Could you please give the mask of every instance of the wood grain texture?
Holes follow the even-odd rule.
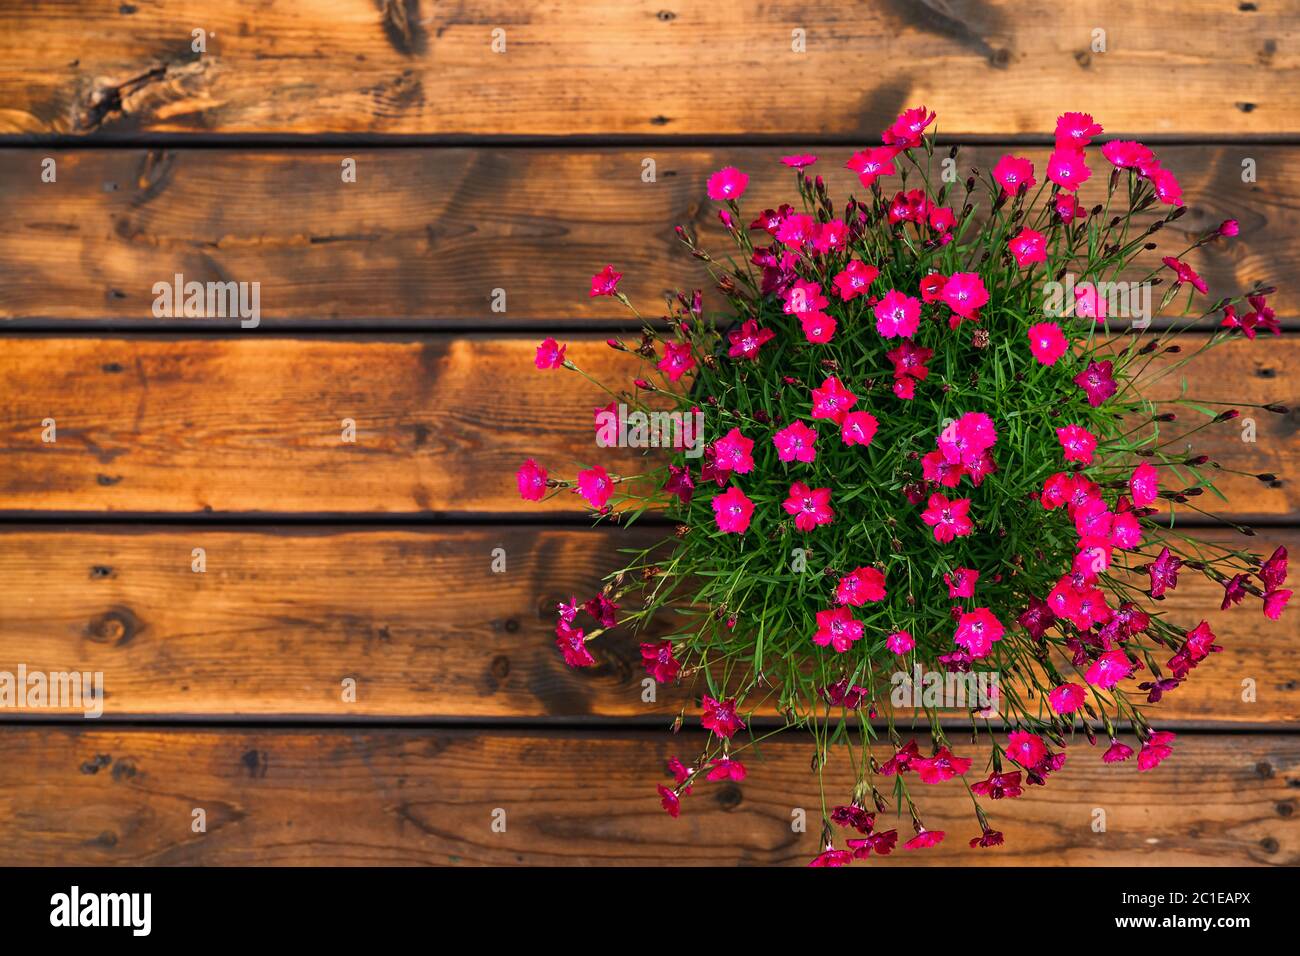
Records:
[[[625,274],[622,287],[645,314],[657,314],[665,290],[709,285],[701,265],[682,250],[672,227],[688,223],[716,253],[731,249],[704,191],[709,174],[731,164],[752,176],[743,207],[754,214],[794,197],[793,177],[778,159],[788,152],[814,151],[824,157],[816,167],[841,203],[862,188],[843,165],[852,149],[801,145],[754,148],[395,149],[259,151],[231,150],[0,150],[0,204],[8,215],[0,238],[0,323],[80,326],[109,320],[117,326],[235,329],[237,319],[153,317],[154,284],[180,273],[188,280],[258,282],[263,326],[490,326],[582,321],[627,323],[629,315],[617,302],[588,296],[590,276],[609,262]],[[1144,260],[1159,269],[1158,255],[1179,252],[1226,217],[1240,220],[1241,235],[1197,249],[1187,260],[1206,276],[1215,297],[1242,293],[1258,281],[1292,289],[1300,284],[1300,228],[1286,211],[1300,205],[1300,146],[1233,145],[1161,147],[1161,160],[1183,180],[1189,212],[1161,234],[1161,249]],[[987,170],[1008,150],[1034,159],[1041,179],[1047,151],[1037,147],[966,147],[957,170],[963,180],[972,166]],[[1109,165],[1096,155],[1097,172],[1081,193],[1087,204],[1103,199]],[[58,182],[41,183],[41,163],[47,153],[57,158]],[[340,162],[347,156],[357,160],[357,182],[342,183]],[[1256,162],[1258,183],[1242,183],[1242,161]],[[645,159],[655,160],[655,183],[641,180]],[[495,289],[505,290],[505,311],[492,311]]]
[[[580,501],[567,491],[544,503],[520,502],[513,473],[530,456],[561,477],[597,461],[626,475],[638,464],[634,451],[597,449],[591,411],[610,400],[601,390],[566,371],[538,372],[531,363],[536,340],[522,337],[448,337],[278,338],[255,332],[238,337],[10,337],[0,353],[0,381],[5,382],[0,414],[0,511],[176,513],[180,514],[297,513],[422,514],[578,512]],[[1191,447],[1244,471],[1284,476],[1273,488],[1248,477],[1222,473],[1220,486],[1230,501],[1223,514],[1288,518],[1300,510],[1295,485],[1285,479],[1300,470],[1296,384],[1282,373],[1300,363],[1300,346],[1293,338],[1231,342],[1188,368],[1191,393],[1204,400],[1239,402],[1284,401],[1294,410],[1285,416],[1257,412],[1258,441],[1244,444],[1239,422],[1198,432]],[[598,379],[621,387],[639,372],[636,360],[582,337],[571,344],[569,356]],[[1150,394],[1176,397],[1180,378],[1168,375]],[[41,442],[43,420],[57,422],[57,442]],[[342,441],[343,420],[356,421],[357,442]]]
[[[817,851],[817,783],[808,766],[807,740],[769,741],[743,784],[700,784],[676,821],[660,811],[654,789],[668,754],[690,755],[702,740],[692,734],[538,734],[461,731],[207,731],[4,728],[0,730],[0,863],[7,865],[340,865],[379,864],[726,865],[805,864]],[[978,831],[968,796],[954,780],[919,793],[925,825],[950,834],[937,849],[897,853],[866,865],[1296,865],[1300,860],[1300,829],[1293,819],[1300,776],[1300,736],[1215,736],[1184,735],[1175,743],[1175,756],[1153,772],[1140,774],[1132,765],[1106,766],[1083,741],[1048,787],[988,807],[992,824],[1006,833],[1006,847],[971,851],[965,840]],[[846,759],[828,767],[828,799],[847,794]],[[806,808],[810,833],[791,832],[793,809]],[[195,807],[206,810],[206,834],[190,830]],[[1106,832],[1091,830],[1096,807],[1106,811]],[[491,830],[495,810],[505,810],[506,832]]]
[[[740,133],[875,135],[904,107],[923,103],[939,111],[944,130],[955,133],[1045,133],[1063,109],[1091,109],[1113,130],[1189,135],[1300,132],[1300,112],[1286,91],[1297,86],[1293,1],[1253,4],[1205,0],[1136,4],[1119,0],[1069,4],[1007,0],[883,0],[855,4],[701,0],[626,3],[619,0],[435,3],[424,0],[323,0],[307,5],[286,0],[184,0],[106,5],[79,0],[57,5],[6,5],[0,25],[0,132],[15,134],[260,133],[415,134]],[[207,30],[206,53],[193,51],[192,30]],[[493,29],[504,29],[505,51],[493,53]],[[806,52],[793,53],[794,30],[802,30]],[[1096,30],[1105,31],[1105,52],[1093,51]]]
[[[345,528],[0,528],[0,669],[13,671],[21,661],[32,671],[103,671],[109,717],[284,716],[345,720],[360,716],[399,719],[509,718],[532,719],[646,718],[664,727],[680,710],[697,713],[687,687],[659,687],[657,701],[644,702],[638,637],[621,628],[593,643],[597,668],[568,669],[553,645],[556,602],[595,594],[602,576],[620,565],[619,548],[652,545],[666,531],[447,527],[421,529]],[[1300,722],[1300,649],[1288,622],[1269,622],[1253,603],[1220,613],[1221,589],[1187,572],[1162,609],[1173,623],[1189,628],[1209,619],[1224,649],[1149,713],[1156,725],[1276,725]],[[1268,529],[1258,541],[1266,551],[1280,544],[1300,554],[1300,531]],[[207,570],[202,575],[191,570],[193,548],[204,548]],[[343,702],[342,680],[356,680],[356,701]],[[490,570],[495,547],[505,551],[505,573]],[[1242,702],[1244,680],[1255,681],[1257,701]],[[639,640],[671,633],[667,619]],[[1204,531],[1202,538],[1230,543],[1227,534]]]

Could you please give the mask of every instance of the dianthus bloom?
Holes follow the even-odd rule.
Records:
[[[1014,194],[1022,188],[1027,189],[1032,188],[1037,182],[1034,176],[1034,168],[1032,162],[1027,159],[1010,155],[1003,155],[993,169],[993,176],[1001,185],[1004,193]]]
[[[912,769],[917,772],[922,783],[931,784],[943,782],[966,772],[972,764],[972,759],[959,757],[951,753],[947,746],[943,746],[931,757],[911,761]]]
[[[1114,650],[1101,654],[1086,671],[1085,680],[1090,684],[1104,690],[1109,690],[1132,674],[1133,664],[1122,650]]]
[[[841,434],[844,444],[852,446],[861,446],[865,447],[870,445],[878,428],[878,421],[873,415],[864,411],[854,411],[846,414],[841,423]]]
[[[617,290],[617,286],[622,277],[621,273],[615,271],[612,265],[608,265],[592,277],[591,284],[590,297],[613,296]]]
[[[690,343],[675,343],[669,342],[664,344],[665,355],[657,365],[658,369],[663,372],[668,379],[674,382],[679,381],[684,374],[696,366]]]
[[[988,778],[971,785],[971,791],[978,795],[987,796],[993,799],[1011,799],[1021,796],[1023,792],[1021,784],[1021,770],[991,774]],[[976,841],[971,841],[974,846]]]
[[[745,191],[748,181],[748,176],[734,167],[725,167],[709,177],[707,184],[707,193],[710,199],[718,201],[739,199]]]
[[[880,176],[895,175],[896,170],[893,160],[898,153],[893,147],[881,146],[860,151],[852,155],[846,164],[847,168],[858,174],[860,182],[864,188],[870,188]]]
[[[812,418],[830,418],[838,423],[857,401],[856,395],[842,385],[835,376],[829,376],[820,387],[812,389]]]
[[[1082,151],[1084,147],[1090,144],[1093,137],[1103,132],[1102,126],[1096,123],[1089,113],[1067,112],[1058,117],[1055,133],[1057,150],[1069,150]]]
[[[967,651],[971,658],[981,658],[987,656],[991,651],[993,643],[1001,639],[1006,628],[988,608],[981,607],[960,616],[953,641]]]
[[[794,482],[789,488],[789,496],[783,503],[784,509],[795,518],[795,523],[798,530],[807,532],[817,527],[831,522],[834,514],[830,506],[831,488],[821,488],[813,489],[801,482]]]
[[[738,488],[733,486],[713,498],[712,503],[717,527],[724,533],[743,533],[748,530],[754,507],[753,502]]]
[[[1293,594],[1292,590],[1279,588],[1266,593],[1264,598],[1263,609],[1266,616],[1271,620],[1278,620],[1283,612],[1290,598]]]
[[[1092,318],[1099,323],[1104,321],[1108,314],[1108,303],[1095,284],[1090,282],[1084,282],[1076,285],[1074,289],[1075,302],[1074,307],[1075,316]]]
[[[1072,424],[1056,430],[1059,441],[1064,451],[1065,461],[1079,461],[1086,465],[1091,464],[1097,444],[1097,440],[1091,433],[1081,426],[1076,424]]]
[[[1168,547],[1163,547],[1156,560],[1148,568],[1151,582],[1150,593],[1153,598],[1159,598],[1168,590],[1175,590],[1177,586],[1178,573],[1183,561],[1171,552]]]
[[[543,499],[547,487],[548,473],[532,459],[527,459],[518,470],[516,475],[519,493],[523,500],[539,501]]]
[[[777,450],[778,458],[783,462],[799,461],[805,463],[812,463],[816,456],[815,443],[819,434],[815,430],[796,420],[788,426],[776,432],[773,436],[773,442]]]
[[[814,643],[820,646],[829,646],[839,653],[847,652],[862,636],[863,624],[852,617],[851,611],[844,606],[828,610],[820,611],[816,614],[817,629],[812,638]]]
[[[784,295],[784,307],[783,311],[787,314],[802,315],[815,313],[829,306],[829,301],[823,294],[822,287],[818,283],[800,279],[794,282]]]
[[[670,465],[668,469],[669,473],[662,489],[669,494],[677,497],[681,504],[689,504],[693,497],[695,483],[691,475],[689,467]]]
[[[1073,192],[1090,177],[1091,171],[1085,163],[1083,153],[1069,150],[1063,151],[1059,149],[1050,155],[1047,167],[1047,177],[1064,190]]]
[[[915,346],[910,339],[904,339],[898,347],[886,353],[886,356],[894,366],[893,374],[896,381],[908,380],[923,381],[928,377],[929,370],[926,364],[933,356],[933,350]]]
[[[840,578],[837,586],[835,598],[838,603],[857,607],[868,603],[882,600],[886,597],[885,578],[881,571],[872,567],[860,567]]]
[[[1158,168],[1151,171],[1149,178],[1160,201],[1168,205],[1175,206],[1182,205],[1182,198],[1181,187],[1175,175],[1167,169]]]
[[[1046,262],[1045,236],[1041,233],[1026,227],[1008,242],[1008,247],[1016,261],[1017,266],[1021,268],[1034,264]]]
[[[1144,461],[1135,468],[1129,480],[1129,490],[1133,505],[1139,508],[1146,507],[1156,501],[1158,493],[1158,468]]]
[[[747,474],[752,471],[754,464],[751,453],[753,448],[753,440],[747,438],[736,428],[732,428],[726,435],[719,438],[714,444],[715,456],[715,467],[720,470],[742,474]]]
[[[1171,744],[1175,737],[1175,733],[1164,731],[1157,731],[1145,742],[1138,756],[1138,767],[1140,771],[1148,771],[1153,769],[1171,755],[1172,749]]]
[[[710,768],[706,775],[707,780],[714,781],[729,780],[735,782],[743,781],[747,775],[747,770],[741,762],[727,757],[713,759],[710,763]]]
[[[723,738],[731,738],[738,730],[746,728],[746,724],[737,714],[735,701],[729,700],[720,702],[705,693],[702,697],[703,714],[700,721],[704,728]]]
[[[978,571],[970,568],[961,567],[949,572],[945,572],[943,578],[948,587],[950,598],[973,597],[976,583],[980,576]]]
[[[1109,360],[1100,362],[1092,361],[1085,370],[1074,377],[1073,381],[1085,391],[1089,405],[1095,407],[1101,405],[1105,400],[1116,392],[1117,386],[1113,376],[1113,363]]]
[[[984,413],[970,412],[964,414],[945,428],[936,440],[939,449],[948,463],[959,463],[967,467],[974,466],[997,441],[997,433],[991,418]]]
[[[921,138],[924,131],[936,118],[936,113],[922,106],[904,110],[890,127],[883,132],[882,140],[885,144],[895,146],[901,149],[915,148],[921,145]]]
[[[1006,750],[1007,757],[1027,769],[1032,769],[1042,762],[1047,756],[1047,748],[1040,736],[1024,731],[1012,731],[1008,737],[1008,744]]]
[[[740,329],[733,330],[728,334],[729,346],[728,355],[732,358],[742,357],[751,360],[756,359],[762,346],[775,337],[775,333],[769,329],[759,327],[755,320],[751,319],[744,322]]]
[[[1086,218],[1087,212],[1078,202],[1076,197],[1073,193],[1063,192],[1058,195],[1054,205],[1054,211],[1061,222],[1068,224]]]
[[[853,855],[849,850],[837,850],[829,844],[825,850],[811,861],[807,866],[815,868],[835,868],[849,865],[852,861]]]
[[[680,663],[674,657],[670,640],[657,643],[641,643],[640,650],[645,670],[659,683],[669,683],[675,679],[680,670]]]
[[[577,487],[575,491],[588,501],[592,508],[598,511],[604,511],[613,492],[613,482],[603,467],[598,466],[580,471],[577,476]]]
[[[1068,341],[1057,324],[1053,322],[1033,324],[1028,331],[1031,353],[1040,364],[1048,366],[1052,365],[1064,355],[1069,347]]]
[[[796,154],[781,157],[781,162],[788,167],[798,170],[803,169],[817,162],[817,156],[813,154]]]
[[[951,542],[954,538],[969,535],[974,530],[974,526],[968,515],[971,502],[969,498],[949,501],[944,495],[936,493],[931,495],[927,503],[927,508],[921,515],[926,524],[932,527],[935,540],[941,543]]]
[[[871,284],[880,273],[876,267],[868,265],[857,260],[851,260],[843,270],[834,277],[833,282],[839,297],[845,301],[849,301],[858,296],[867,293]]]
[[[556,629],[557,636],[556,645],[561,651],[566,664],[571,667],[586,667],[595,666],[596,660],[590,653],[586,645],[584,632],[561,620]]]
[[[1073,712],[1082,706],[1086,697],[1086,690],[1077,684],[1067,683],[1054,688],[1048,695],[1050,705],[1055,713],[1065,715]]]
[[[915,640],[909,632],[900,630],[892,632],[887,636],[886,645],[890,651],[898,655],[906,654],[915,648]]]
[[[1162,263],[1175,272],[1178,283],[1186,283],[1192,285],[1194,289],[1202,294],[1208,294],[1208,285],[1202,277],[1186,263],[1172,256],[1162,257]]]
[[[874,308],[877,330],[884,338],[903,337],[910,338],[918,330],[921,302],[898,291],[890,289]]]
[[[920,829],[914,837],[903,845],[903,849],[916,849],[927,848],[935,846],[942,842],[946,835],[945,831],[935,831]]]
[[[560,344],[553,338],[546,338],[537,347],[534,362],[536,367],[541,370],[549,370],[563,367],[567,345]]]
[[[1134,141],[1114,140],[1104,144],[1101,148],[1103,156],[1114,165],[1121,168],[1136,168],[1147,165],[1153,162],[1155,158],[1154,153],[1148,148],[1140,143]]]
[[[1261,564],[1258,575],[1268,591],[1275,590],[1285,583],[1288,573],[1289,558],[1287,549],[1282,546],[1278,546],[1266,561]]]
[[[806,339],[809,343],[822,344],[829,342],[833,337],[837,326],[836,319],[825,312],[817,312],[801,314],[799,320]]]
[[[812,216],[805,214],[793,214],[785,217],[779,223],[775,236],[782,244],[795,249],[799,249],[814,239],[817,226],[816,221]]]
[[[1125,744],[1117,740],[1112,739],[1111,745],[1103,755],[1102,760],[1107,763],[1111,763],[1122,762],[1132,757],[1134,752],[1132,748]]]
[[[945,283],[941,298],[956,315],[969,319],[978,318],[979,309],[989,301],[989,296],[981,278],[977,273],[953,273]]]

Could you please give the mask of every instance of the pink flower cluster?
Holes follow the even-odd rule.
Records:
[[[981,256],[967,255],[971,207],[924,188],[884,189],[925,142],[936,114],[921,107],[904,111],[874,145],[854,153],[845,164],[874,199],[871,207],[854,199],[839,216],[807,170],[819,160],[809,153],[781,157],[801,184],[804,210],[786,204],[763,210],[744,231],[739,202],[750,186],[746,173],[728,166],[708,177],[707,193],[749,261],[719,281],[719,290],[743,304],[731,327],[703,340],[700,293],[685,298],[671,320],[673,340],[647,329],[638,348],[611,338],[610,347],[650,360],[660,377],[634,380],[637,394],[670,391],[691,407],[721,408],[699,464],[677,458],[654,485],[662,500],[682,506],[678,537],[704,532],[719,554],[742,554],[787,537],[809,548],[847,535],[854,540],[800,592],[794,634],[819,707],[876,720],[880,659],[968,674],[980,663],[1042,670],[1029,692],[1033,711],[1013,710],[969,794],[987,801],[1016,799],[1066,765],[1064,735],[1078,724],[1094,746],[1094,727],[1104,723],[1110,741],[1100,760],[1152,770],[1171,755],[1174,733],[1154,730],[1136,710],[1116,706],[1130,680],[1154,705],[1222,647],[1206,620],[1186,632],[1138,605],[1139,587],[1114,587],[1112,571],[1136,571],[1147,577],[1146,596],[1156,603],[1177,592],[1180,574],[1192,568],[1222,585],[1224,612],[1252,596],[1275,621],[1289,602],[1286,549],[1254,556],[1228,573],[1170,551],[1152,519],[1200,489],[1166,488],[1177,464],[1123,440],[1110,421],[1134,413],[1132,353],[1099,351],[1092,340],[1109,307],[1095,282],[1077,285],[1069,308],[1051,320],[1014,297],[1036,278],[1059,275],[1061,233],[1087,237],[1089,215],[1076,194],[1092,176],[1087,153],[1104,130],[1087,112],[1061,114],[1044,171],[1024,156],[1003,155],[991,170],[995,210],[1010,209]],[[709,748],[690,766],[673,756],[658,799],[674,818],[699,781],[743,781],[741,735],[767,677],[760,672],[743,692],[723,683],[698,696]],[[867,772],[894,779],[914,831],[903,851],[938,846],[947,834],[925,827],[905,784],[936,785],[968,775],[974,760],[953,753],[936,719],[929,753],[899,737],[890,714],[888,758],[866,757]],[[813,867],[840,866],[899,848],[899,830],[876,828],[886,801],[874,784],[831,812]],[[515,473],[520,496],[533,502],[569,490],[602,517],[620,512],[631,480],[594,465],[560,481],[530,458]],[[593,667],[590,639],[616,624],[625,587],[621,575],[593,598],[559,604],[555,641],[568,666]],[[1180,184],[1147,146],[1112,139],[1099,152],[1147,201],[1181,206]],[[677,634],[675,639],[640,643],[644,671],[658,683],[673,684],[711,664]],[[1221,337],[1281,331],[1261,289],[1241,311],[1222,303]],[[771,387],[740,402],[723,394],[790,355],[815,357],[794,376],[782,366]],[[987,349],[999,359],[978,368],[999,377],[998,392],[978,392],[975,375],[953,373],[954,352]],[[1052,381],[1051,408],[1013,409],[1000,404],[1014,381]],[[1210,286],[1183,257],[1163,257],[1175,288],[1206,297]],[[728,596],[708,611],[726,645],[749,611]],[[535,350],[539,370],[578,370],[566,344],[547,337]],[[612,264],[591,277],[590,296],[626,300]],[[717,394],[689,390],[692,379],[720,366],[731,376]],[[968,840],[973,849],[1004,844],[976,800],[979,833]],[[1020,526],[1042,531],[1051,560],[1016,542]],[[890,452],[897,456],[881,469],[878,489],[854,471]],[[1138,747],[1121,742],[1106,708],[1130,723]],[[857,500],[865,488],[886,505],[866,515]],[[1040,215],[1026,215],[1034,188],[1049,193]],[[1236,220],[1227,220],[1201,241],[1238,234]],[[898,266],[905,249],[925,259],[910,273]],[[663,569],[645,562],[636,568],[650,581]],[[1031,412],[1038,424],[1038,446],[1025,433]],[[987,539],[1013,531],[1003,553]],[[858,555],[857,534],[880,550]],[[929,619],[914,610],[927,601],[939,610]],[[837,850],[832,825],[847,832]],[[990,345],[991,331],[1015,331]],[[1031,585],[1022,570],[1039,562]]]

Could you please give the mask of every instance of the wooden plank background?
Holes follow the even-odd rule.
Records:
[[[687,799],[679,821],[647,810],[647,768],[661,768],[668,756],[703,744],[699,734],[619,731],[597,734],[558,730],[212,730],[9,727],[0,732],[0,752],[6,786],[0,796],[0,832],[7,840],[6,859],[15,864],[44,864],[53,856],[89,864],[363,864],[738,865],[803,864],[814,835],[792,830],[797,808],[817,820],[816,777],[808,771],[808,741],[791,739],[765,747],[762,770],[741,784],[703,786]],[[1300,831],[1293,818],[1300,737],[1290,734],[1197,737],[1180,743],[1186,753],[1154,775],[1102,765],[1097,752],[1075,754],[1079,766],[1056,775],[1051,786],[990,808],[990,819],[1008,837],[1005,852],[977,856],[981,865],[1105,865],[1121,858],[1134,865],[1295,865],[1300,862]],[[955,787],[933,787],[926,793],[926,825],[950,833],[947,842],[926,853],[898,852],[876,866],[972,864],[963,838],[978,830],[967,794]],[[205,810],[208,832],[196,835],[190,827],[195,809]],[[490,828],[496,810],[505,810],[505,833]],[[1097,809],[1105,811],[1106,832],[1093,832]],[[827,771],[832,783],[851,784],[847,774]]]
[[[0,452],[7,464],[0,481],[0,510],[214,514],[330,512],[421,515],[579,512],[582,503],[570,493],[544,503],[520,503],[514,473],[522,459],[535,457],[557,471],[613,461],[632,474],[637,452],[616,456],[596,447],[592,411],[610,400],[599,388],[568,372],[538,374],[532,365],[536,336],[433,335],[285,338],[255,333],[208,337],[9,336],[0,366],[9,393],[0,409]],[[1239,422],[1203,429],[1190,439],[1191,449],[1249,473],[1294,474],[1300,464],[1300,396],[1286,371],[1300,362],[1297,340],[1284,338],[1275,343],[1234,341],[1186,369],[1194,393],[1207,400],[1289,403],[1287,415],[1255,411],[1256,442],[1243,442]],[[1216,477],[1230,501],[1222,513],[1246,517],[1290,518],[1300,509],[1295,486],[1283,479],[1266,486],[1252,477],[1224,472]],[[580,334],[570,339],[569,358],[599,379],[616,384],[639,374],[639,359],[609,349],[602,339]],[[1168,374],[1148,392],[1154,397],[1177,397],[1182,377]],[[41,422],[54,418],[59,441],[43,443]],[[356,422],[356,443],[342,442],[343,420]]]
[[[903,108],[922,102],[940,112],[947,133],[1042,134],[1047,114],[1083,96],[1114,131],[1183,135],[1264,134],[1300,131],[1300,112],[1290,92],[1299,84],[1294,1],[1245,3],[1205,0],[1054,2],[1050,0],[880,0],[853,3],[740,0],[588,0],[476,0],[475,4],[354,0],[182,0],[114,5],[77,1],[7,10],[0,46],[0,129],[9,133],[430,134],[831,134],[875,137]],[[194,53],[194,29],[210,35],[205,55]],[[1097,30],[1105,31],[1105,52],[1093,52]],[[803,30],[804,53],[795,53],[796,30]]]
[[[839,197],[860,188],[842,162],[853,150],[805,143],[762,147],[684,148],[668,140],[631,149],[591,148],[298,149],[291,151],[196,150],[180,147],[110,150],[0,150],[0,198],[10,226],[0,237],[0,268],[7,277],[0,321],[11,326],[74,325],[154,326],[152,285],[177,273],[198,281],[259,281],[263,326],[516,326],[584,321],[627,324],[627,313],[614,302],[587,296],[594,263],[617,263],[628,295],[652,310],[665,291],[706,282],[702,265],[682,254],[672,226],[689,223],[716,250],[726,239],[703,187],[709,173],[731,164],[751,174],[745,208],[773,208],[790,197],[794,178],[778,159],[788,152],[822,151],[828,159],[815,168]],[[1244,143],[1161,147],[1159,156],[1183,183],[1190,212],[1165,230],[1179,248],[1231,215],[1242,224],[1238,239],[1198,248],[1186,259],[1217,289],[1242,289],[1300,272],[1300,227],[1291,211],[1300,206],[1300,147]],[[1007,147],[987,146],[963,149],[959,171],[991,168]],[[173,327],[234,328],[237,320],[172,319]],[[1080,191],[1084,203],[1103,200],[1106,176],[1098,175]],[[57,162],[58,182],[36,186],[46,157]],[[1014,147],[1043,170],[1048,150],[1040,147]],[[341,162],[356,161],[357,183],[341,183]],[[495,289],[505,290],[505,311],[492,311]],[[1241,179],[1245,161],[1255,162],[1256,182]],[[655,182],[642,181],[644,161],[653,159]]]
[[[642,701],[643,672],[636,640],[625,632],[594,644],[597,668],[569,669],[553,649],[554,605],[574,594],[592,594],[621,547],[653,545],[669,529],[639,528],[632,535],[609,529],[441,524],[424,528],[222,526],[11,526],[0,529],[0,661],[25,660],[31,670],[103,670],[108,694],[105,712],[112,717],[304,717],[580,719],[637,718],[661,728],[690,701],[682,690],[662,686],[654,703]],[[1300,648],[1253,607],[1218,615],[1221,588],[1189,575],[1167,607],[1171,619],[1190,628],[1209,618],[1226,649],[1199,677],[1167,696],[1156,712],[1161,720],[1200,725],[1289,727],[1300,720]],[[1267,540],[1297,549],[1300,532],[1267,529]],[[339,687],[348,676],[358,682],[356,703],[343,704]],[[207,573],[192,573],[192,550],[200,546],[206,554]],[[1242,702],[1242,682],[1249,677],[1257,684],[1257,700]],[[1208,539],[1227,544],[1242,540],[1231,532],[1205,532]],[[496,547],[506,552],[506,572],[490,570]]]
[[[608,261],[627,274],[622,287],[651,312],[664,291],[704,281],[672,235],[678,222],[719,237],[703,181],[717,167],[736,164],[752,175],[747,207],[775,204],[789,194],[779,155],[810,150],[841,199],[850,185],[841,163],[907,105],[936,108],[945,141],[969,141],[961,165],[985,168],[1010,149],[1041,162],[1058,112],[1089,109],[1114,133],[1154,141],[1194,208],[1167,232],[1181,239],[1234,216],[1242,236],[1189,257],[1218,293],[1275,282],[1279,315],[1294,325],[1300,150],[1300,2],[955,0],[794,3],[745,0],[430,3],[426,0],[175,0],[116,4],[0,4],[0,611],[0,668],[104,670],[108,698],[98,724],[67,713],[0,712],[0,863],[800,864],[816,851],[816,834],[791,831],[791,809],[817,804],[804,741],[768,745],[743,784],[702,788],[674,822],[653,795],[669,753],[690,757],[700,738],[665,730],[693,702],[672,688],[643,703],[635,637],[621,633],[597,646],[598,668],[572,672],[557,657],[550,628],[555,600],[591,590],[622,547],[653,542],[665,526],[590,529],[565,497],[541,507],[518,501],[512,471],[528,455],[566,469],[592,457],[591,408],[605,400],[572,375],[532,373],[535,340],[553,334],[597,377],[624,379],[633,365],[601,344],[609,328],[630,325],[615,303],[586,296],[589,276]],[[1243,607],[1213,619],[1226,649],[1153,713],[1179,733],[1178,757],[1151,774],[1104,766],[1082,745],[1051,786],[998,811],[1008,846],[971,857],[965,795],[935,787],[927,823],[953,832],[939,852],[895,857],[886,865],[1297,864],[1300,850],[1294,814],[1300,775],[1300,652],[1293,627]],[[1235,425],[1196,434],[1192,446],[1236,469],[1282,475],[1275,483],[1224,474],[1232,518],[1259,525],[1256,543],[1300,545],[1299,414],[1258,414],[1258,441],[1246,444]],[[1293,339],[1232,345],[1192,368],[1193,385],[1226,401],[1299,403]],[[180,272],[188,279],[259,282],[263,326],[242,331],[235,320],[154,318],[152,285]],[[1212,612],[1217,589],[1189,580],[1169,607],[1189,625]],[[357,443],[340,441],[342,419],[357,421]],[[53,417],[59,442],[40,441],[41,421]],[[490,830],[495,808],[507,810],[507,833]],[[191,571],[193,548],[205,549],[207,573]],[[507,571],[491,571],[492,549],[505,549]],[[356,160],[357,182],[341,181],[343,160]],[[1104,834],[1090,827],[1096,807],[1108,812]],[[209,832],[189,827],[201,806]]]

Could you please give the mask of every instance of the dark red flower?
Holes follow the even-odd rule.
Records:
[[[602,628],[614,627],[617,622],[615,615],[619,605],[609,600],[606,594],[602,593],[584,603],[583,608],[591,617],[597,620]]]
[[[882,765],[881,772],[887,776],[908,771],[911,767],[912,761],[921,759],[916,741],[912,740],[897,752]]]
[[[989,774],[987,779],[976,783],[971,786],[971,791],[979,795],[987,796],[993,799],[1014,798],[1021,796],[1023,792],[1021,785],[1021,771],[1016,771]]]
[[[1178,572],[1182,564],[1181,559],[1173,555],[1168,547],[1164,547],[1156,560],[1148,568],[1151,581],[1150,595],[1154,598],[1159,598],[1168,590],[1176,590]]]
[[[701,723],[703,727],[715,733],[718,737],[729,738],[735,734],[737,730],[745,728],[746,724],[737,714],[735,702],[730,700],[720,702],[705,694],[702,698],[702,707],[704,712],[701,718]]]
[[[890,854],[896,846],[898,835],[896,830],[889,830],[870,834],[862,838],[854,838],[846,839],[845,844],[852,849],[854,858],[859,859],[866,859],[873,851],[882,856]]]
[[[863,834],[867,834],[871,832],[874,826],[874,815],[869,813],[857,805],[837,806],[832,810],[831,821],[842,827],[852,828]]]
[[[676,818],[680,815],[680,799],[676,792],[661,784],[656,787],[661,800],[661,806],[671,817]]]
[[[1003,832],[985,829],[981,837],[972,838],[969,843],[971,848],[981,847],[988,848],[1002,845],[1004,842],[1004,837]]]
[[[659,683],[669,683],[675,680],[680,670],[680,664],[673,655],[672,646],[670,640],[657,643],[641,643],[640,649],[646,671]]]
[[[958,757],[951,753],[947,746],[942,746],[931,758],[911,759],[910,767],[916,770],[922,782],[928,784],[939,783],[965,773],[972,763],[971,759]]]
[[[917,831],[916,835],[904,845],[903,849],[916,849],[927,848],[935,846],[942,842],[946,835],[944,831],[936,830],[932,831],[923,828]]]
[[[847,850],[838,850],[829,844],[826,849],[809,863],[809,867],[840,867],[848,865],[852,862],[853,854]]]

